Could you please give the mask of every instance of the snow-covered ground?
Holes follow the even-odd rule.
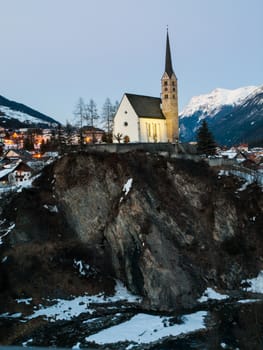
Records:
[[[0,196],[1,198],[1,193],[9,192],[11,191],[22,192],[22,189],[25,188],[31,188],[32,186],[33,181],[38,178],[41,174],[40,173],[32,177],[27,180],[20,182],[16,185],[13,185],[0,187]]]
[[[39,316],[51,322],[58,320],[70,320],[74,317],[78,317],[81,313],[85,313],[92,314],[94,311],[94,306],[91,306],[91,304],[111,303],[121,301],[127,301],[128,303],[132,303],[141,302],[139,297],[128,292],[128,291],[121,282],[117,281],[115,289],[115,293],[112,297],[107,297],[103,294],[92,296],[88,295],[80,296],[74,298],[70,300],[62,299],[57,299],[48,301],[54,305],[47,307],[42,306],[44,305],[39,305],[39,308],[35,310],[32,314],[26,317],[27,319],[31,319],[39,317]]]
[[[0,110],[5,114],[4,117],[8,119],[13,118],[18,120],[23,123],[24,122],[28,123],[29,124],[35,124],[37,123],[46,124],[48,128],[52,123],[42,120],[44,119],[39,119],[23,112],[17,111],[5,106],[0,106]]]
[[[263,295],[263,271],[260,271],[257,277],[251,279],[243,280],[242,283],[250,284],[249,285],[249,287],[245,287],[244,290],[249,292],[258,293],[262,293]]]
[[[4,229],[0,229],[0,245],[4,244],[3,243],[3,238],[5,237],[14,229],[15,225],[13,222],[9,227],[3,230]],[[3,232],[4,230],[4,234]]]
[[[207,302],[209,300],[224,300],[230,297],[227,295],[221,294],[217,292],[213,289],[211,288],[207,288],[203,294],[198,300],[200,303]]]
[[[230,174],[238,177],[247,181],[236,191],[244,191],[247,187],[249,185],[255,182],[260,186],[263,187],[263,175],[259,172],[255,170],[251,170],[251,169],[244,171],[245,170],[229,169],[227,170],[220,170],[218,174],[219,179],[222,176],[229,176]]]
[[[158,316],[141,313],[137,314],[127,321],[112,327],[103,330],[86,338],[86,341],[90,342],[94,342],[101,345],[105,344],[129,341],[130,342],[134,343],[134,345],[138,344],[148,344],[169,336],[178,336],[178,335],[192,332],[206,328],[205,326],[204,319],[207,315],[207,311],[199,311],[197,312],[183,316],[182,322],[173,324],[171,321],[171,317]],[[133,345],[132,344],[126,349],[132,349]]]

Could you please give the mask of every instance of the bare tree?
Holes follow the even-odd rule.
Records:
[[[106,129],[106,141],[108,142],[112,142],[113,124],[115,115],[119,104],[117,100],[114,105],[111,102],[109,98],[108,97],[105,101],[105,102],[102,109],[102,125],[104,129],[105,131]]]
[[[117,143],[121,143],[121,141],[123,138],[123,134],[119,133],[118,132],[115,136],[114,134],[114,138],[119,142]]]
[[[82,97],[80,97],[77,103],[74,111],[74,115],[76,120],[76,126],[78,127],[79,131],[79,140],[80,146],[82,149],[83,143],[83,125],[84,121],[86,118],[86,114],[87,110],[86,106]]]
[[[84,119],[86,120],[87,124],[93,128],[95,126],[95,122],[99,117],[98,113],[97,112],[97,108],[96,104],[93,99],[90,99],[89,103],[87,105],[86,103],[85,109],[86,111]]]

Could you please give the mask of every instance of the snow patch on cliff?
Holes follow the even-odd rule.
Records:
[[[198,302],[203,303],[203,302],[207,302],[209,300],[223,300],[229,298],[229,296],[227,295],[221,294],[217,292],[213,289],[211,288],[207,288],[203,294],[198,300]]]
[[[4,230],[5,232],[5,233],[0,236],[0,245],[4,244],[3,243],[3,238],[9,234],[15,227],[15,226],[14,222],[13,224],[11,224],[8,228]],[[3,230],[0,230],[0,232],[3,231]]]
[[[129,320],[117,325],[103,330],[84,339],[89,342],[94,342],[101,345],[128,341],[135,344],[130,344],[128,348],[131,349],[138,344],[148,344],[169,336],[176,336],[192,332],[206,328],[204,323],[204,319],[207,315],[207,311],[201,311],[183,316],[182,323],[173,323],[171,317],[158,316],[141,313],[134,316]]]
[[[125,195],[126,197],[130,191],[132,187],[133,180],[134,179],[130,178],[123,187],[123,191]]]
[[[55,322],[57,320],[70,320],[75,317],[79,316],[81,313],[85,313],[92,314],[95,308],[96,308],[95,304],[102,304],[116,302],[120,301],[124,301],[129,303],[140,302],[140,298],[139,297],[128,292],[126,288],[121,282],[117,281],[115,288],[115,295],[111,297],[106,297],[103,293],[98,295],[92,296],[88,295],[80,296],[74,298],[70,300],[63,299],[59,299],[49,300],[53,305],[46,307],[40,304],[38,309],[34,311],[33,314],[26,317],[28,319],[33,319],[38,317],[42,317],[47,320],[51,322]]]
[[[133,179],[131,178],[129,179],[128,179],[126,183],[125,183],[123,187],[122,192],[124,192],[124,195],[127,196],[130,191],[132,187]],[[123,195],[120,199],[120,204],[123,200]]]
[[[243,289],[246,291],[256,293],[263,293],[263,271],[260,271],[257,277],[250,279],[244,280],[243,279],[242,284],[245,283],[249,285],[249,287],[244,287]]]

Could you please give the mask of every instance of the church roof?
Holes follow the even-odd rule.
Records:
[[[172,74],[174,74],[173,68],[172,66],[172,62],[170,46],[168,30],[167,33],[166,46],[166,50],[165,67],[165,71],[171,79]]]
[[[148,118],[165,119],[161,109],[161,99],[159,98],[147,96],[131,94],[127,93],[124,95],[126,95],[128,99],[135,111],[139,118]]]

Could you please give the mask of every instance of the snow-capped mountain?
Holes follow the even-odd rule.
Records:
[[[216,140],[219,144],[228,145],[243,142],[251,142],[261,139],[260,132],[263,136],[262,122],[263,124],[263,87],[248,86],[233,90],[221,89],[215,89],[209,94],[193,97],[180,114],[180,138],[182,142],[186,142],[195,140],[196,132],[200,125],[202,119],[206,118],[209,126],[214,135]]]
[[[191,116],[199,111],[202,111],[203,117],[207,116],[212,117],[218,113],[222,108],[224,106],[235,106],[240,104],[244,99],[259,87],[253,86],[246,87],[240,88],[233,90],[218,88],[212,91],[211,93],[203,95],[193,97],[188,104],[183,110],[180,114],[180,117],[183,118]]]
[[[48,128],[57,126],[60,123],[52,118],[41,113],[23,104],[12,101],[0,95],[0,127],[9,128],[24,128],[29,127]]]

